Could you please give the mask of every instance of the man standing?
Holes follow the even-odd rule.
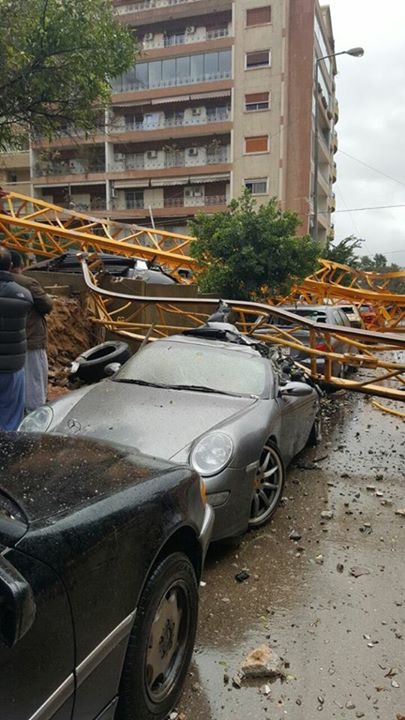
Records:
[[[27,318],[26,330],[27,334],[27,352],[25,362],[25,385],[26,389],[25,410],[29,412],[44,404],[47,397],[48,373],[47,344],[47,324],[45,316],[51,312],[53,304],[51,297],[47,294],[38,281],[30,275],[23,274],[23,264],[21,255],[15,251],[11,250],[12,265],[11,270],[14,274],[16,282],[31,292],[33,300],[33,306]]]
[[[16,430],[24,416],[25,394],[24,367],[26,352],[26,318],[33,304],[31,293],[25,288],[15,282],[15,276],[10,272],[11,264],[11,253],[0,245],[0,430]]]

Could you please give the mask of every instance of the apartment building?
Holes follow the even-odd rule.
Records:
[[[329,8],[321,8],[316,0],[121,0],[113,0],[119,20],[132,26],[143,47],[137,65],[124,75],[113,80],[113,105],[90,140],[69,131],[55,142],[32,145],[30,157],[32,192],[38,197],[63,206],[124,221],[149,224],[151,220],[168,230],[185,231],[188,220],[200,211],[211,213],[222,210],[247,187],[260,203],[276,195],[284,208],[297,211],[302,221],[302,232],[313,232],[313,196],[317,192],[318,238],[323,242],[331,228],[331,214],[334,209],[333,182],[337,179],[333,155],[337,148],[336,124],[338,117],[334,79],[336,71],[334,59],[315,61],[335,51]],[[317,185],[314,189],[314,158],[318,158]],[[319,148],[315,153],[315,137]]]

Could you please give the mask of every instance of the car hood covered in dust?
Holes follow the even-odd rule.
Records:
[[[52,426],[52,432],[67,434],[79,434],[121,443],[142,449],[143,453],[169,459],[188,446],[199,436],[245,412],[251,406],[257,403],[258,399],[254,397],[242,397],[194,391],[147,387],[134,384],[111,381],[106,381],[90,388],[58,423]]]

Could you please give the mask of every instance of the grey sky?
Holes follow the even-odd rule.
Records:
[[[337,93],[340,109],[340,117],[337,126],[339,150],[336,156],[338,180],[335,186],[337,209],[334,218],[337,241],[351,234],[365,238],[363,251],[366,255],[382,252],[388,260],[405,267],[405,34],[405,0],[387,0],[383,3],[372,0],[329,0],[331,12],[334,31],[336,52],[360,45],[366,51],[362,59],[343,55],[338,58]],[[383,205],[403,205],[397,209],[385,209],[344,212],[348,209]],[[362,165],[358,160],[375,168],[377,172]],[[397,183],[381,173],[396,178]]]

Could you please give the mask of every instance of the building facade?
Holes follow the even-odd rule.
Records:
[[[90,140],[70,132],[51,144],[33,144],[30,155],[31,191],[36,197],[85,212],[141,224],[153,223],[170,230],[185,231],[188,219],[200,211],[212,213],[223,209],[247,187],[260,203],[276,195],[285,209],[296,210],[302,221],[302,232],[313,232],[314,211],[313,198],[317,191],[317,237],[323,242],[330,231],[334,206],[333,183],[337,177],[333,155],[337,148],[335,125],[338,117],[334,80],[334,59],[316,60],[334,52],[329,8],[321,8],[315,0],[113,0],[118,18],[133,27],[143,47],[135,67],[113,82],[113,103],[95,135]],[[318,158],[318,172],[314,173],[314,158]]]

